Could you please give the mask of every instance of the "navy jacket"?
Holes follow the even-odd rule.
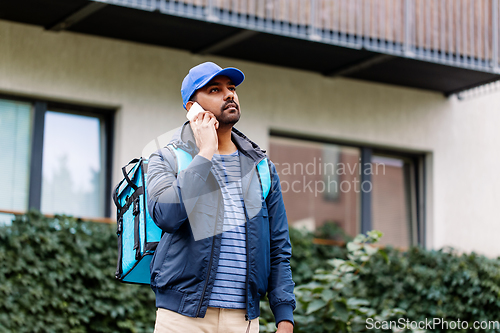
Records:
[[[168,147],[160,149],[149,157],[147,180],[148,209],[155,222],[165,233],[158,245],[151,264],[151,286],[156,295],[156,307],[168,309],[190,317],[204,317],[207,309],[218,266],[224,212],[223,201],[218,182],[211,170],[212,162],[199,155],[191,128],[187,121],[170,143],[188,152],[195,157],[187,168],[176,175],[177,162],[173,153]],[[233,127],[232,140],[240,151],[241,173],[245,207],[247,239],[247,321],[260,316],[259,300],[267,294],[277,324],[284,319],[293,322],[293,311],[295,307],[294,286],[289,262],[291,253],[287,219],[278,175],[274,164],[270,161],[271,187],[267,199],[263,198],[259,175],[256,166],[266,155],[258,146]]]

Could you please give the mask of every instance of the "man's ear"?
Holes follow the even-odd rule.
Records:
[[[193,101],[188,101],[186,104],[186,110],[189,111],[191,107],[194,103]]]

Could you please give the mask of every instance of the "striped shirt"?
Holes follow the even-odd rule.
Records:
[[[247,272],[246,249],[246,237],[244,205],[242,190],[239,151],[229,155],[221,155],[215,154],[213,157],[213,167],[221,188],[224,205],[224,221],[220,254],[219,263],[214,285],[209,302],[209,306],[213,307],[239,309],[246,308],[246,276]]]

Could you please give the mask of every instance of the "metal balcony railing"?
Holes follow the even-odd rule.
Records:
[[[162,13],[241,28],[356,49],[365,49],[370,51],[492,73],[499,73],[499,0],[185,0],[181,1],[165,0],[92,0],[94,1],[151,11],[157,10]]]

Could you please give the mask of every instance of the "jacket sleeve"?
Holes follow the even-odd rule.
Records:
[[[147,184],[148,209],[151,216],[160,229],[166,232],[171,233],[175,232],[187,219],[191,207],[195,205],[201,189],[200,182],[205,183],[211,168],[212,162],[204,157],[196,155],[186,169],[179,172],[176,178],[176,161],[170,150],[166,148],[162,148],[151,155],[148,162]]]
[[[272,183],[270,191],[266,200],[270,226],[270,251],[271,271],[268,286],[268,297],[271,309],[274,315],[276,321],[276,325],[281,321],[286,320],[294,323],[293,318],[293,311],[296,305],[294,293],[294,284],[290,267],[291,245],[289,237],[288,223],[284,204],[281,191],[280,181],[274,164],[269,162]]]

